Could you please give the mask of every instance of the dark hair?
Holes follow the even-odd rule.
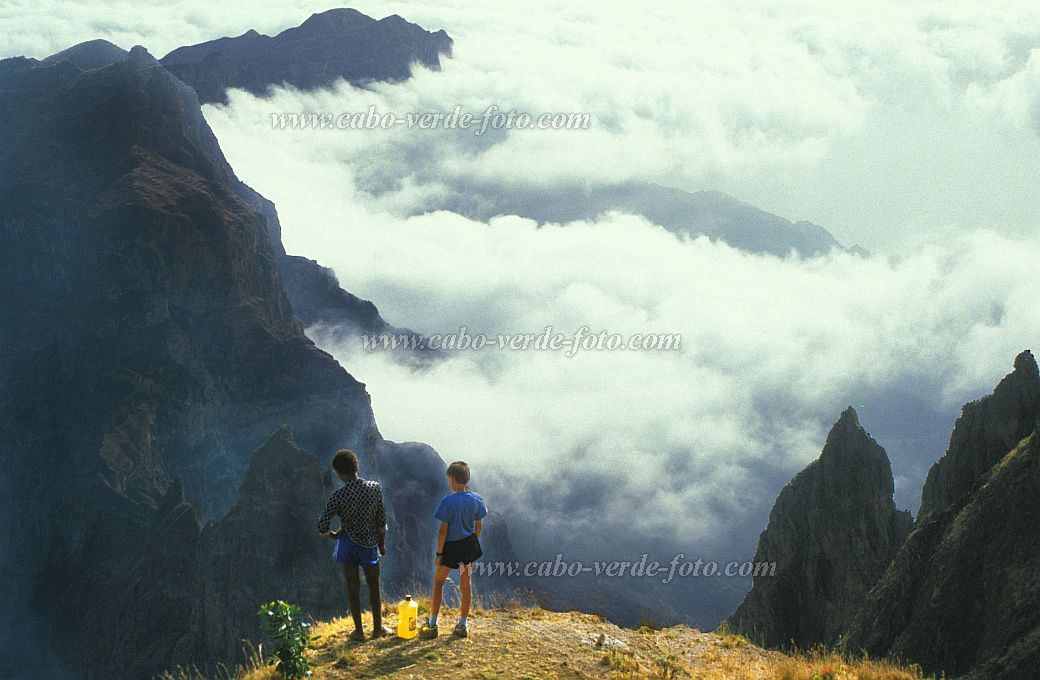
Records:
[[[462,484],[467,484],[470,479],[470,469],[467,463],[462,461],[455,461],[450,464],[447,469],[446,474],[457,483]]]
[[[358,473],[359,467],[358,457],[354,451],[347,449],[342,449],[336,453],[332,461],[332,466],[334,470],[343,475],[349,477]]]

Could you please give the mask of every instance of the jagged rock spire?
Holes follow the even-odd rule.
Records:
[[[855,409],[848,407],[831,429],[820,457],[801,472],[781,491],[771,512],[767,528],[760,536],[755,562],[776,562],[775,576],[756,577],[752,590],[730,619],[732,625],[754,639],[771,646],[797,645],[801,648],[836,642],[850,621],[859,602],[879,578],[911,527],[910,514],[896,509],[892,496],[894,486],[890,463],[884,449],[860,426]]]

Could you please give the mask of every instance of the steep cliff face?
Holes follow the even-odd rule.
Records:
[[[3,80],[3,108],[13,134],[5,136],[2,168],[4,265],[0,280],[6,299],[3,328],[5,376],[29,397],[52,383],[64,387],[47,396],[59,403],[38,404],[22,399],[9,404],[25,425],[37,417],[77,418],[86,403],[102,475],[115,492],[131,495],[181,476],[189,495],[200,500],[206,515],[226,510],[247,461],[234,443],[240,432],[256,442],[282,424],[288,411],[307,445],[324,451],[338,427],[353,432],[353,443],[364,444],[375,432],[364,387],[305,338],[285,296],[276,262],[259,216],[235,197],[219,167],[201,146],[184,113],[180,84],[138,48],[128,61],[82,73],[67,63],[19,70]],[[329,402],[336,404],[346,425],[328,425]],[[142,435],[154,427],[184,440]],[[102,409],[106,417],[98,423],[92,410]]]
[[[363,346],[362,336],[371,336],[380,340],[382,336],[422,338],[421,334],[406,328],[396,327],[385,321],[374,304],[343,289],[334,270],[306,257],[286,253],[280,241],[281,227],[274,204],[235,178],[233,185],[241,198],[256,209],[263,219],[273,242],[286,294],[294,313],[311,335],[327,347],[329,342]],[[414,348],[406,342],[388,349],[394,359],[406,364],[423,365],[444,357],[443,352],[422,346]]]
[[[451,55],[452,39],[443,31],[430,32],[395,15],[376,20],[353,9],[340,8],[313,15],[298,27],[288,29],[272,37],[251,30],[238,37],[228,37],[176,49],[162,59],[162,63],[179,78],[195,88],[203,102],[225,102],[227,88],[240,88],[258,94],[265,92],[269,86],[287,84],[303,90],[330,85],[340,78],[355,83],[404,80],[410,76],[413,62],[439,69],[441,56]]]
[[[914,659],[927,668],[953,675],[964,673],[976,680],[992,680],[1035,677],[1040,664],[1040,513],[1040,431],[1035,431],[988,472],[986,481],[957,516],[934,557],[922,591],[930,596],[919,600],[920,609],[892,649],[895,654]]]
[[[280,598],[298,604],[309,613],[323,612],[327,615],[342,615],[346,607],[345,592],[338,566],[331,562],[332,541],[317,534],[313,527],[326,499],[336,487],[330,468],[296,445],[289,427],[283,427],[272,435],[253,456],[233,507],[223,518],[203,528],[199,540],[196,606],[191,611],[192,630],[198,630],[205,645],[203,659],[231,659],[239,650],[242,638],[257,639],[256,611],[260,603]]]
[[[931,470],[923,492],[922,511],[915,528],[876,587],[869,594],[851,626],[846,645],[878,655],[893,654],[919,663],[929,672],[978,678],[1032,678],[1040,658],[1040,523],[1036,500],[1040,495],[1040,469],[1037,452],[1037,390],[1040,379],[1034,358],[1027,350],[1015,360],[1014,369],[989,396],[965,406],[952,435],[948,452]]]
[[[424,575],[433,533],[427,524],[397,518],[432,513],[426,489],[443,482],[439,459],[431,449],[396,445],[379,437],[365,388],[305,337],[283,288],[276,250],[262,215],[240,198],[190,93],[142,49],[136,47],[125,60],[83,72],[66,58],[47,64],[24,58],[0,61],[0,109],[7,131],[0,139],[0,385],[0,591],[0,654],[10,666],[56,656],[65,677],[141,677],[183,661],[222,658],[237,625],[250,626],[254,610],[238,605],[259,592],[237,587],[248,581],[317,601],[332,593],[332,581],[319,582],[300,572],[291,555],[308,553],[310,543],[286,532],[265,533],[270,514],[298,503],[303,532],[312,532],[314,502],[290,494],[282,505],[247,504],[263,476],[246,475],[253,451],[284,424],[290,424],[300,447],[323,458],[339,447],[355,448],[374,477],[395,480],[390,511],[401,547],[388,560],[388,573]],[[298,464],[280,478],[320,496],[328,489],[318,465],[294,455]],[[222,516],[232,507],[259,517],[252,533],[238,529],[250,523],[233,512],[209,529],[198,532],[198,522]],[[223,602],[246,621],[204,607]],[[218,635],[215,618],[228,628]],[[214,632],[215,645],[202,638]]]
[[[947,452],[930,470],[923,488],[921,506],[918,518],[922,520],[930,513],[945,510],[971,492],[980,479],[1019,442],[1034,430],[1040,415],[1040,378],[1036,360],[1028,350],[1021,353],[1014,361],[1014,370],[999,383],[991,395],[966,405],[954,428]]]
[[[201,102],[194,88],[176,80],[184,122],[200,148],[224,176],[232,192],[248,206],[254,209],[264,225],[281,274],[282,284],[293,312],[306,328],[315,327],[329,340],[340,343],[356,343],[361,335],[388,335],[421,337],[416,332],[387,323],[372,302],[360,298],[341,288],[335,272],[312,259],[286,253],[281,238],[281,227],[275,205],[239,179],[225,157],[200,108]],[[98,68],[127,60],[129,53],[104,40],[92,40],[73,46],[43,60],[42,64],[56,64],[67,61],[81,70]],[[438,358],[440,354],[425,348],[415,350],[400,346],[391,350],[395,359],[412,364],[424,363]],[[6,60],[12,68],[18,60]],[[25,64],[35,64],[34,60],[27,60]]]
[[[884,450],[862,428],[852,407],[843,413],[830,432],[820,457],[801,472],[781,491],[771,511],[768,526],[759,539],[755,562],[776,562],[775,575],[756,577],[751,591],[729,620],[731,625],[770,647],[794,644],[801,648],[833,643],[843,633],[867,591],[876,583],[912,526],[909,513],[898,511],[893,502],[893,479],[889,460]]]

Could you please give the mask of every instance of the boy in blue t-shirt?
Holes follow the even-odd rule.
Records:
[[[470,470],[467,463],[458,460],[448,466],[446,474],[452,493],[443,499],[434,516],[441,521],[438,537],[436,559],[437,569],[435,574],[430,616],[422,631],[423,637],[432,638],[438,635],[438,617],[444,583],[452,569],[459,569],[459,587],[461,592],[460,617],[453,633],[461,637],[468,637],[468,617],[471,604],[471,564],[482,556],[479,538],[482,528],[482,520],[487,514],[486,504],[479,495],[468,490],[467,485],[470,479]]]

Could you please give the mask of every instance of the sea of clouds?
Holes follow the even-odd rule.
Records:
[[[456,352],[421,371],[309,331],[369,388],[380,428],[388,439],[428,441],[447,459],[468,459],[491,506],[505,514],[520,551],[611,559],[675,550],[707,559],[749,559],[776,492],[820,451],[828,427],[849,403],[893,458],[899,506],[916,510],[923,475],[942,451],[961,403],[989,392],[1017,354],[1040,339],[1038,210],[1040,206],[1040,14],[1032,3],[882,3],[859,9],[832,3],[675,3],[533,2],[517,4],[360,2],[354,7],[378,17],[394,12],[455,38],[454,56],[438,72],[419,68],[408,82],[305,93],[279,88],[263,99],[236,91],[227,106],[204,110],[237,174],[278,205],[287,249],[335,268],[345,289],[375,302],[388,322],[427,333],[523,333],[545,329],[682,334],[680,351]],[[511,215],[480,222],[446,210],[417,214],[476,185],[491,193],[571,187],[645,180],[689,190],[720,189],[785,217],[823,223],[845,244],[864,243],[873,255],[836,254],[810,259],[752,255],[703,239],[683,240],[637,215],[609,214],[590,222],[542,225]],[[334,4],[245,2],[234,11],[198,2],[71,4],[60,15],[15,1],[0,12],[28,29],[5,32],[2,53],[42,56],[87,38],[106,37],[125,47],[141,42],[159,56],[178,45],[255,29],[272,34]],[[492,103],[505,110],[592,113],[589,130],[472,132],[455,130],[275,130],[269,115],[278,112],[450,112],[455,105],[479,115]]]

